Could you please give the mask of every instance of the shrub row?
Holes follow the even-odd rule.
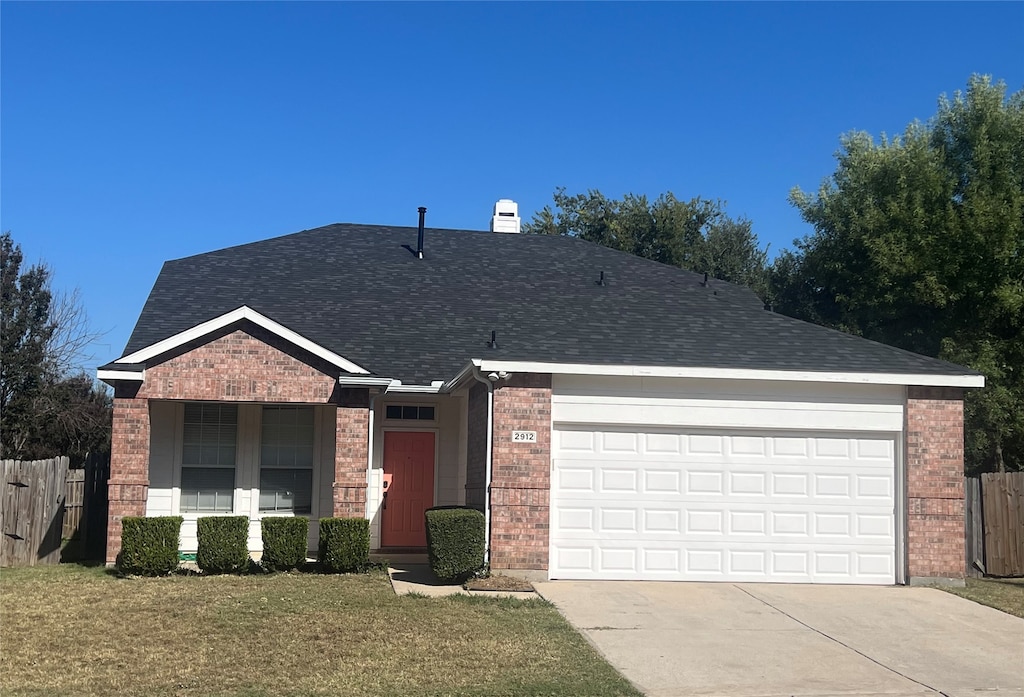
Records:
[[[152,576],[166,575],[177,569],[179,557],[180,529],[183,519],[179,516],[162,517],[124,517],[122,524],[122,549],[117,559],[117,565],[122,574]],[[249,520],[246,516],[207,516],[197,520],[198,544],[196,563],[204,573],[237,573],[246,571],[250,562],[247,543]],[[321,570],[328,573],[363,571],[369,567],[369,521],[359,518],[322,518],[320,522],[320,542],[318,554]],[[299,517],[269,517],[262,519],[261,526],[264,550],[261,565],[269,571],[282,571],[296,568],[305,561],[309,518]]]

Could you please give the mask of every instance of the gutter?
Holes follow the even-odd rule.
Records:
[[[479,368],[475,364],[472,368],[472,378],[485,385],[487,390],[487,418],[486,422],[485,479],[484,485],[485,493],[484,505],[485,525],[485,542],[484,561],[485,565],[489,565],[491,546],[491,490],[492,468],[493,434],[493,397],[494,383],[481,375]]]

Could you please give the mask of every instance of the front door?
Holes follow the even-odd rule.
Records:
[[[426,547],[424,512],[433,505],[434,489],[434,475],[435,433],[429,432],[385,431],[384,436],[383,459],[383,472],[392,479],[385,492],[384,506],[381,514],[382,532],[381,547]]]

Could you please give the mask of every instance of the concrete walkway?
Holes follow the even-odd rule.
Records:
[[[767,695],[943,695],[953,697],[1010,695],[1024,697],[1024,620],[932,588],[805,585],[555,581],[534,584],[539,593],[554,604],[600,650],[613,665],[646,694],[656,697],[687,695],[730,695],[734,697],[759,697]]]
[[[534,592],[480,591],[467,591],[460,585],[445,584],[436,577],[431,570],[429,564],[424,563],[395,561],[389,564],[389,574],[394,591],[397,595],[412,594],[418,594],[433,597],[440,597],[452,595],[473,595],[489,597],[507,597],[523,599],[538,598],[538,594]]]

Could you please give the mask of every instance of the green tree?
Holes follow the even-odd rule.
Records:
[[[790,200],[815,231],[777,259],[771,269],[773,303],[781,312],[911,350],[967,365],[986,375],[987,387],[968,393],[966,402],[967,472],[1024,468],[1024,90],[1007,97],[1005,84],[974,75],[963,93],[940,98],[937,114],[927,123],[912,122],[900,137],[875,141],[866,133],[852,133],[842,138],[836,171],[813,195],[794,188]]]
[[[8,232],[0,236],[0,454],[3,458],[32,459],[63,455],[79,459],[90,453],[109,449],[110,398],[105,388],[97,385],[79,368],[84,349],[98,334],[91,332],[77,292],[54,294],[51,289],[51,272],[44,264],[35,264],[23,270],[23,253]]]
[[[736,221],[726,215],[720,202],[697,197],[684,202],[668,192],[651,201],[644,195],[627,194],[621,200],[609,199],[596,190],[574,195],[567,195],[564,188],[558,188],[553,195],[554,207],[544,206],[523,228],[526,233],[572,236],[632,254],[749,287],[763,298],[767,290],[767,251],[759,246],[750,221],[743,219]]]

